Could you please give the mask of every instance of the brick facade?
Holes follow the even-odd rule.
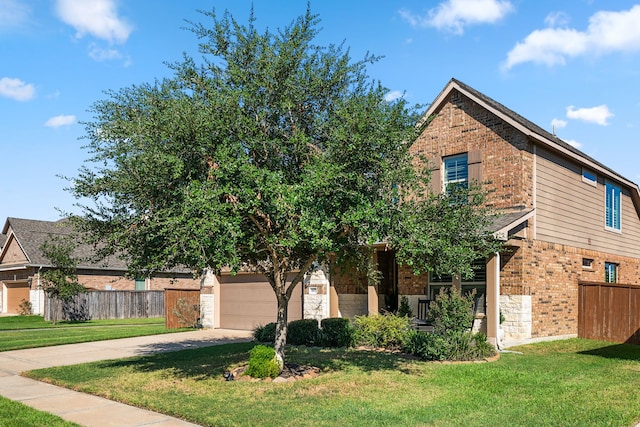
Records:
[[[479,150],[482,152],[482,181],[486,183],[485,188],[489,194],[488,205],[499,209],[520,207],[525,208],[533,208],[533,172],[534,164],[531,144],[523,134],[491,113],[454,89],[446,103],[412,145],[411,154],[425,156],[437,167],[442,157]]]
[[[522,126],[533,126],[536,132],[545,132],[511,111],[504,113],[506,108],[457,82],[450,86],[450,90],[441,94],[429,122],[411,147],[411,151],[416,157],[423,156],[430,160],[432,173],[441,175],[442,158],[463,153],[481,152],[481,180],[488,195],[488,205],[502,212],[524,211],[536,208],[536,152],[534,146],[538,141],[522,132]],[[618,264],[617,282],[640,285],[640,259],[622,256],[572,245],[536,239],[535,215],[527,220],[517,238],[509,241],[500,255],[500,283],[501,299],[521,308],[526,306],[530,313],[517,313],[523,319],[528,318],[526,328],[531,338],[576,334],[578,329],[578,285],[579,281],[604,282],[605,262]],[[423,295],[428,282],[426,276],[414,276],[408,268],[400,266],[398,270],[398,287],[400,295]],[[583,266],[583,259],[592,260],[589,266]],[[511,115],[511,123],[504,119],[504,114]],[[440,184],[440,175],[433,178]],[[509,296],[522,296],[526,299],[513,298]],[[468,92],[462,93],[455,85]],[[580,165],[576,163],[579,178]],[[434,186],[433,191],[442,190]],[[502,117],[494,111],[501,111]],[[556,138],[546,134],[546,138]]]

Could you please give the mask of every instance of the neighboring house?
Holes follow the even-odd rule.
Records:
[[[43,314],[44,296],[41,287],[40,273],[51,267],[50,261],[44,257],[40,249],[41,245],[51,237],[69,235],[72,231],[65,219],[55,222],[13,218],[7,218],[0,239],[0,291],[1,313],[17,313],[20,303],[24,300],[31,301],[33,314]],[[79,245],[73,256],[81,260],[78,266],[77,273],[79,283],[89,289],[102,290],[161,290],[167,288],[200,289],[199,279],[194,279],[192,273],[183,271],[167,272],[144,278],[132,279],[125,277],[126,266],[123,261],[114,257],[98,262],[88,261],[92,253],[90,245]]]
[[[504,106],[461,82],[452,79],[429,107],[423,118],[423,130],[411,147],[412,153],[430,158],[433,192],[441,192],[451,183],[482,182],[489,193],[488,203],[498,214],[491,231],[505,242],[504,250],[489,259],[480,261],[474,279],[467,282],[451,277],[414,276],[407,267],[396,265],[390,252],[378,251],[379,266],[384,275],[383,283],[376,288],[359,286],[352,280],[335,282],[337,307],[332,307],[332,315],[339,310],[350,315],[376,311],[386,303],[391,309],[396,307],[400,296],[407,295],[415,311],[418,298],[432,298],[442,286],[459,286],[463,291],[474,288],[486,297],[486,315],[482,327],[492,342],[498,337],[500,311],[504,316],[503,328],[506,342],[556,336],[576,336],[579,328],[579,282],[615,282],[640,285],[640,193],[636,184]]]

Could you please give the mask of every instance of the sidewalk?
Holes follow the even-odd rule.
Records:
[[[108,359],[114,359],[209,346],[251,339],[251,331],[241,331],[216,329],[139,337],[11,351],[0,352],[0,395],[27,405],[59,416],[64,419],[88,427],[142,427],[184,427],[196,425],[175,418],[90,395],[77,392],[19,376],[19,372],[55,366],[70,365]]]

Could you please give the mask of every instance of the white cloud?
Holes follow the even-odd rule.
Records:
[[[431,9],[423,16],[417,15],[405,9],[399,11],[400,15],[413,27],[433,27],[440,30],[446,30],[459,35],[463,34],[465,26],[477,24],[491,24],[497,22],[503,18],[514,9],[509,0],[446,0],[435,8]]]
[[[391,91],[386,94],[384,98],[386,102],[392,102],[398,99],[403,97],[404,93],[401,91],[395,90],[397,91]]]
[[[19,79],[4,77],[0,79],[0,95],[9,98],[20,101],[26,101],[32,99],[35,95],[35,88],[32,84],[28,84]]]
[[[608,106],[603,104],[599,106],[590,108],[581,108],[577,109],[573,106],[567,107],[567,117],[571,119],[581,120],[588,122],[595,123],[602,126],[607,126],[608,124],[607,120],[615,115],[609,111]]]
[[[545,24],[550,27],[563,26],[567,26],[571,18],[564,12],[558,11],[557,12],[553,12],[549,14],[545,17]]]
[[[573,140],[564,140],[564,141],[575,148],[579,149],[583,146],[582,145],[580,142]]]
[[[555,118],[551,121],[552,128],[557,129],[563,128],[567,126],[567,121]]]
[[[118,50],[110,48],[106,49],[101,48],[92,43],[89,48],[89,56],[96,61],[101,62],[100,61],[122,59],[122,54]]]
[[[72,115],[60,115],[51,118],[45,122],[45,126],[55,128],[66,126],[74,124],[76,120],[76,116]]]
[[[56,12],[61,20],[75,28],[78,38],[82,37],[86,34],[114,43],[123,43],[126,41],[133,29],[131,25],[122,18],[118,16],[116,4],[113,0],[56,0]]]
[[[15,0],[0,0],[0,30],[19,27],[28,21],[29,17],[31,11],[29,7]]]
[[[622,51],[627,52],[640,50],[640,5],[635,5],[631,9],[618,12],[600,11],[590,17],[587,31],[581,31],[571,28],[548,28],[535,30],[508,52],[503,68],[509,69],[518,64],[528,62],[544,64],[548,66],[561,65],[565,64],[567,58],[590,55],[598,55],[613,52]],[[559,24],[559,20],[547,17],[546,22],[553,25]]]

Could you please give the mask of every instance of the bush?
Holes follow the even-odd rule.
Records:
[[[411,329],[411,320],[407,317],[390,314],[382,314],[384,315],[361,316],[356,316],[354,320],[354,337],[356,345],[362,345],[394,349],[402,348],[402,345]]]
[[[470,329],[474,314],[473,311],[473,301],[475,293],[472,293],[466,296],[462,296],[459,290],[453,287],[450,289],[441,289],[434,301],[430,302],[428,316],[434,328],[434,333],[440,335],[444,335],[448,333],[461,333]]]
[[[26,299],[22,299],[18,307],[18,314],[22,316],[32,315],[32,303]]]
[[[275,350],[271,347],[260,345],[256,345],[250,352],[248,367],[245,373],[255,378],[268,378],[266,377],[274,378],[279,375],[280,370],[275,358]]]
[[[419,331],[411,331],[407,336],[403,348],[404,352],[415,355],[425,360],[434,361],[458,361],[477,360],[486,358],[495,354],[495,350],[492,345],[488,343],[484,334],[474,334],[468,331],[448,333],[444,335]]]
[[[273,322],[263,326],[259,325],[255,328],[253,332],[253,336],[256,341],[274,343],[275,341],[276,324]]]
[[[408,334],[403,345],[403,351],[407,353],[415,355],[427,361],[440,361],[447,360],[448,354],[449,352],[447,340],[442,336],[437,334],[415,330],[411,330]]]
[[[350,321],[348,318],[326,318],[321,321],[321,341],[323,346],[328,347],[348,347],[353,344],[354,336],[354,331]]]
[[[401,298],[400,305],[398,309],[397,314],[400,316],[409,317],[413,317],[413,313],[409,305],[408,298],[407,296],[402,296]]]
[[[318,344],[320,340],[320,331],[317,320],[313,319],[300,319],[288,323],[287,334],[287,343],[293,345],[305,345],[310,346]]]

